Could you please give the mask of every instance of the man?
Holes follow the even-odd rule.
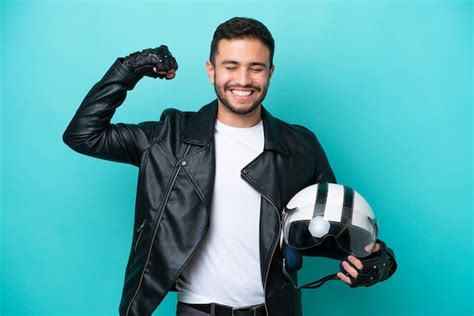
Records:
[[[145,76],[169,80],[175,78],[178,65],[166,46],[134,53],[117,59],[101,80],[90,90],[63,135],[64,142],[77,152],[103,159],[133,164],[139,168],[134,232],[119,311],[121,315],[150,315],[169,291],[178,291],[177,315],[302,315],[301,294],[296,288],[284,287],[290,277],[296,280],[296,271],[286,276],[282,271],[282,251],[278,248],[281,223],[281,209],[298,190],[317,182],[336,182],[335,176],[314,133],[302,126],[289,124],[272,116],[262,104],[275,68],[273,64],[274,40],[266,27],[255,19],[233,18],[221,24],[215,31],[206,68],[218,98],[195,112],[186,112],[175,109],[164,110],[159,121],[142,122],[138,124],[110,123],[115,110],[125,100],[127,90],[132,90],[138,81]],[[345,262],[346,270],[339,277],[349,284],[356,277],[363,262],[350,257],[351,265]],[[390,276],[386,272],[379,281]]]

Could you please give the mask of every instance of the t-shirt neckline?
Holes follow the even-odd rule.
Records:
[[[237,127],[231,126],[222,122],[217,119],[216,118],[216,122],[215,126],[216,130],[226,131],[236,133],[245,133],[252,132],[262,127],[263,122],[261,119],[256,125],[249,127]]]

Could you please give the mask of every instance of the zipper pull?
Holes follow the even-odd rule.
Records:
[[[144,219],[144,220],[140,226],[135,230],[138,232],[140,232],[143,228],[146,222],[146,219]]]

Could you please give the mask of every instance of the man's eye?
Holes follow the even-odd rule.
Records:
[[[235,67],[226,67],[227,70],[234,70],[237,68]]]
[[[263,71],[263,68],[253,68],[250,70],[257,72]]]

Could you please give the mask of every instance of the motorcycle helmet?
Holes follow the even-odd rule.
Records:
[[[293,270],[301,266],[301,260],[295,260],[295,253],[304,256],[318,256],[336,259],[341,259],[348,255],[352,255],[359,258],[368,257],[374,249],[378,234],[378,225],[371,207],[361,195],[350,187],[338,184],[328,183],[318,183],[307,187],[300,191],[291,199],[283,210],[283,216],[281,242],[283,250],[285,270]],[[338,279],[335,274],[320,280]]]

